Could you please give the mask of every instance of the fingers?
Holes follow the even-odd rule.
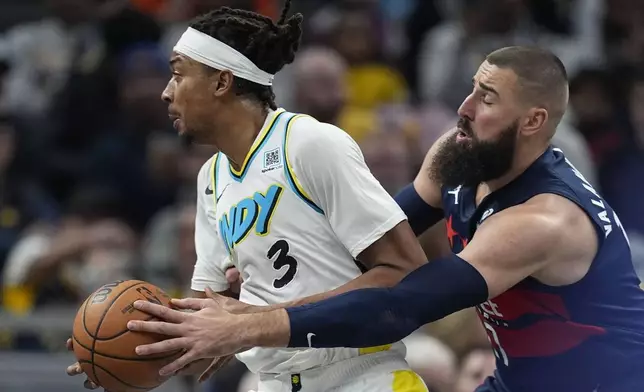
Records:
[[[73,351],[73,340],[70,338],[68,338],[66,342],[66,346],[67,350],[72,351]]]
[[[83,371],[79,363],[77,362],[71,365],[66,368],[66,373],[70,376],[75,376],[83,373]]]
[[[66,372],[69,376],[74,376],[78,375],[83,374],[83,370],[78,362],[74,363],[74,364],[67,367]],[[84,380],[84,387],[87,389],[96,389],[100,387],[89,379]]]
[[[170,364],[162,368],[159,372],[160,376],[165,376],[173,374],[183,368],[187,366],[192,362],[199,359],[194,352],[195,351],[191,351],[186,353],[182,356]]]
[[[182,322],[185,318],[185,313],[169,308],[165,306],[156,304],[147,301],[139,300],[134,302],[134,307],[137,309],[166,321],[173,323],[178,323]]]
[[[91,381],[92,380],[86,379],[84,383],[84,388],[92,390],[97,389],[100,387]]]
[[[135,350],[137,354],[142,356],[163,353],[169,353],[180,350],[187,350],[190,346],[190,340],[187,338],[176,338],[172,339],[169,339],[146,345],[137,346]]]
[[[230,291],[238,295],[240,292],[242,280],[238,268],[232,267],[226,270],[226,278],[228,283],[230,287]]]
[[[151,321],[133,320],[128,322],[127,326],[129,330],[133,331],[155,333],[170,336],[182,336],[182,328],[180,324],[174,324],[165,322],[157,321]]]
[[[240,274],[237,268],[233,267],[226,269],[225,275],[228,283],[230,284],[237,283],[240,278]]]
[[[186,298],[184,299],[173,299],[171,304],[176,307],[183,310],[200,310],[206,307],[207,303],[208,303],[207,299],[199,298]]]

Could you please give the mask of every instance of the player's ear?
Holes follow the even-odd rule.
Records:
[[[213,77],[212,84],[213,89],[213,93],[216,97],[220,97],[226,94],[233,87],[234,77],[232,73],[227,70],[217,72]]]
[[[531,135],[541,130],[548,120],[548,111],[544,108],[532,108],[525,117],[523,121],[522,132],[526,135]]]

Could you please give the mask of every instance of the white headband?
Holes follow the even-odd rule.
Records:
[[[251,81],[258,84],[268,86],[272,85],[274,75],[268,73],[260,69],[250,60],[238,51],[222,42],[210,36],[192,28],[188,27],[174,47],[174,51],[189,57],[194,60],[218,70],[230,70],[234,76]]]

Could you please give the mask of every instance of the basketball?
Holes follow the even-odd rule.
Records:
[[[170,298],[162,289],[143,281],[129,280],[116,282],[104,285],[88,297],[78,311],[73,324],[73,351],[83,370],[90,380],[110,392],[141,392],[155,388],[163,382],[158,373],[161,368],[176,359],[179,353],[166,353],[154,356],[141,356],[135,353],[136,346],[153,343],[163,339],[161,335],[129,331],[126,324],[131,320],[153,320],[153,317],[134,308],[133,303],[137,300],[145,300],[169,307]]]

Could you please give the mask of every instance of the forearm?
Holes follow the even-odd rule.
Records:
[[[378,266],[364,273],[358,277],[335,289],[284,303],[267,306],[249,306],[244,309],[243,313],[253,313],[270,311],[278,309],[289,308],[314,303],[346,293],[354,290],[366,288],[391,287],[395,285],[401,281],[409,271],[393,266]]]
[[[432,261],[408,275],[402,282],[392,288],[372,288],[353,291],[318,303],[287,309],[289,320],[289,347],[368,347],[392,343],[398,341],[425,324],[442,318],[454,312],[477,305],[487,299],[487,286],[483,278],[474,267],[456,256]],[[282,342],[284,335],[278,336],[269,330],[262,344],[270,343],[270,339]]]
[[[403,188],[399,193],[395,195],[395,200],[406,214],[409,224],[417,237],[443,219],[443,210],[432,206],[423,200],[417,191],[413,183],[411,183]]]
[[[237,319],[239,323],[235,330],[241,335],[240,342],[244,347],[368,347],[388,344],[398,341],[425,324],[439,319],[459,310],[474,306],[487,300],[487,286],[482,276],[469,264],[456,256],[432,261],[414,271],[393,288],[371,288],[352,291],[320,302],[287,309],[280,309],[264,313],[239,315]]]

